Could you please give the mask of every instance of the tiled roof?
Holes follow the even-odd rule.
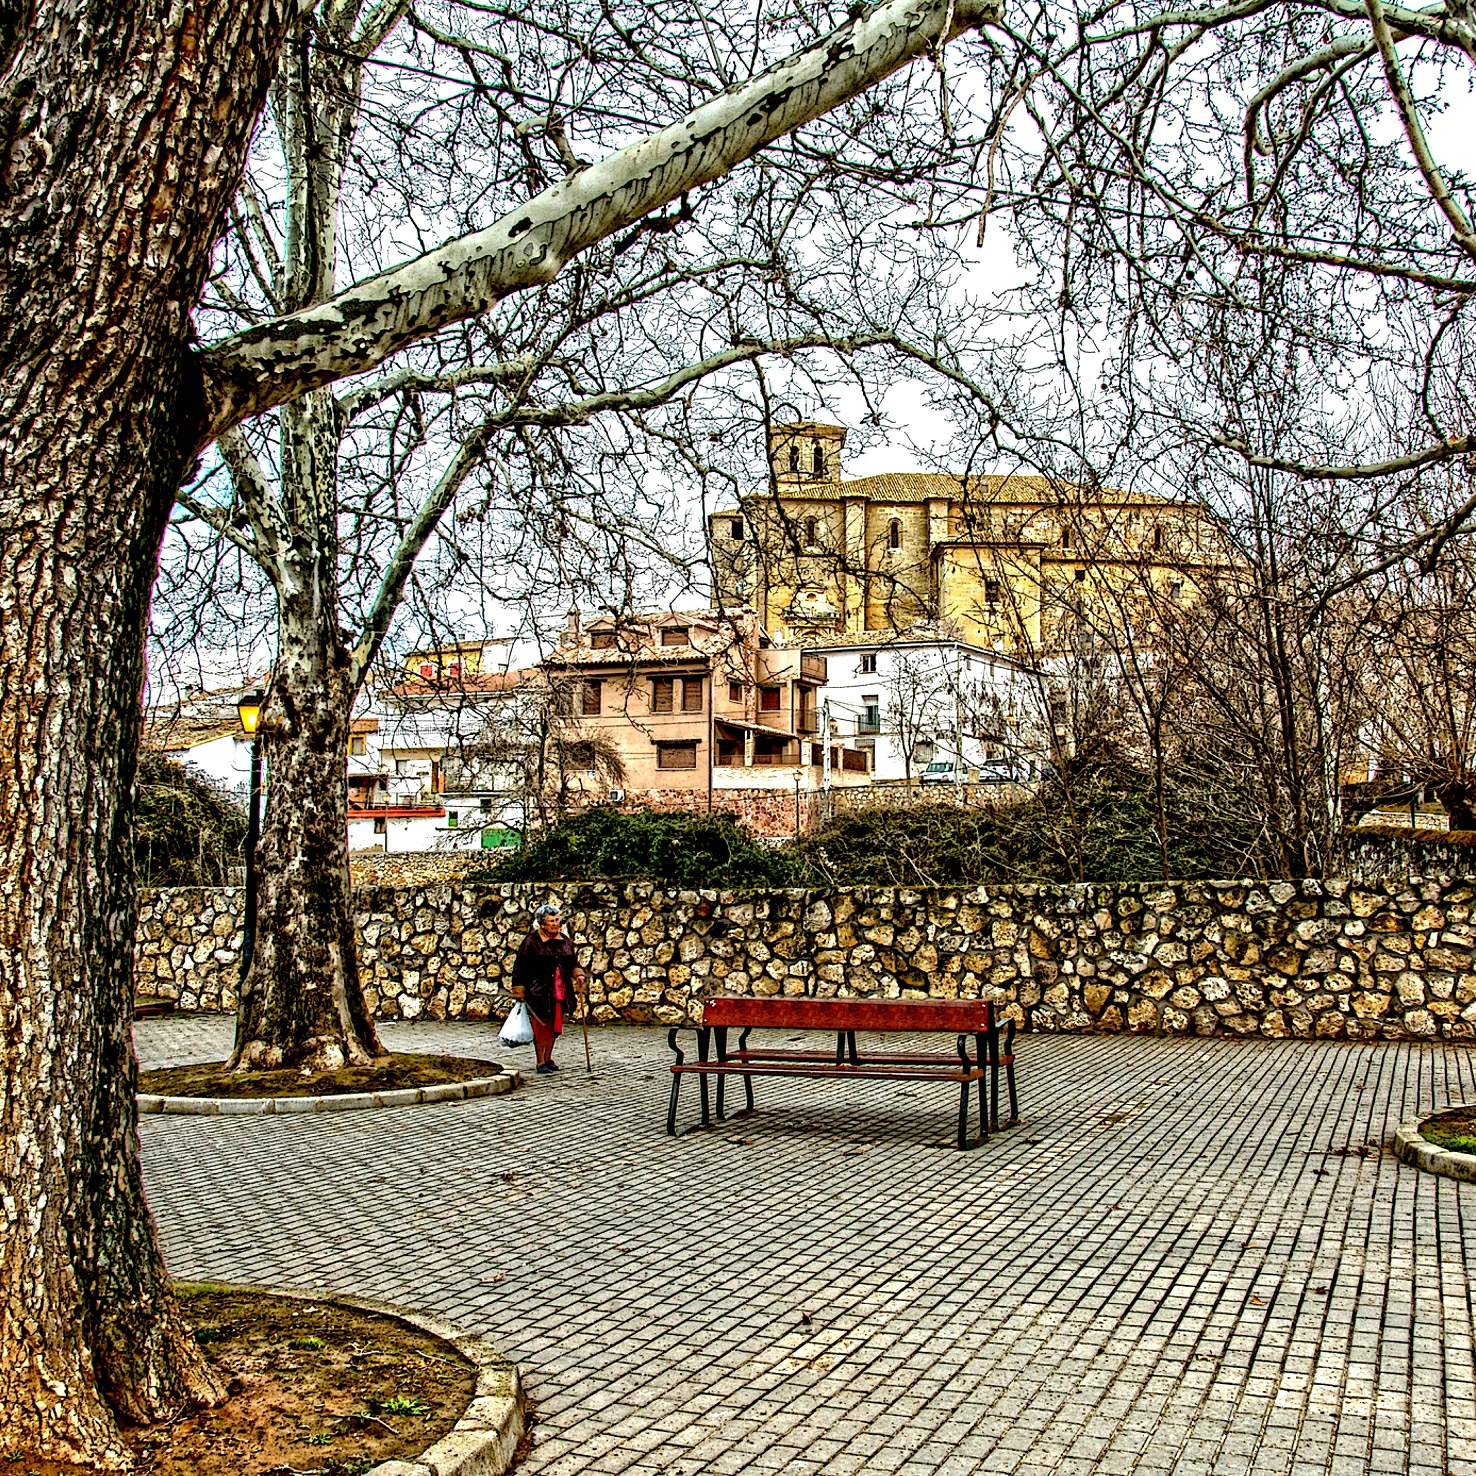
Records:
[[[226,736],[243,736],[237,715],[232,711],[230,716],[208,717],[182,716],[146,722],[141,745],[148,751],[168,753],[185,751]]]
[[[394,686],[379,688],[379,695],[387,699],[437,696],[449,698],[490,694],[514,690],[526,679],[523,671],[471,673],[441,680],[410,676]]]
[[[546,657],[545,667],[560,667],[611,664],[638,665],[684,663],[711,658],[755,642],[774,645],[759,627],[756,611],[745,605],[722,612],[707,610],[644,613],[618,619],[608,615],[593,617],[583,625],[577,646],[565,641]],[[689,630],[689,640],[680,646],[661,645],[658,632],[674,627]],[[589,644],[592,632],[614,630],[625,644],[596,648]]]
[[[1155,495],[1110,488],[1087,489],[1036,476],[964,476],[938,473],[892,472],[868,477],[782,490],[783,500],[823,500],[857,496],[880,502],[915,503],[935,498],[968,498],[999,503],[1047,507],[1139,504],[1160,505],[1166,500]],[[713,517],[738,516],[739,509],[714,512]]]

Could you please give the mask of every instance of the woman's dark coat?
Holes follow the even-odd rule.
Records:
[[[511,983],[525,990],[524,998],[530,1012],[546,1023],[552,1024],[555,1018],[555,973],[563,970],[566,1014],[573,1015],[575,1008],[573,977],[577,962],[572,941],[562,934],[552,940],[545,939],[536,926],[525,938],[519,949],[513,966]]]

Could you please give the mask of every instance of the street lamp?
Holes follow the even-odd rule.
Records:
[[[256,851],[259,837],[260,819],[261,759],[259,741],[259,724],[266,693],[258,689],[242,695],[237,704],[238,714],[242,729],[251,739],[248,826],[245,844],[246,872],[241,955],[239,969],[239,981],[244,984],[252,958],[256,918]]]

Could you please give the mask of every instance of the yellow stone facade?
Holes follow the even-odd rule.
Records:
[[[1063,647],[1086,619],[1118,626],[1140,617],[1145,607],[1191,597],[1194,571],[1225,560],[1215,523],[1202,508],[1109,489],[1090,491],[1041,478],[895,473],[847,481],[841,476],[844,428],[811,422],[776,427],[770,438],[770,485],[709,518],[716,600],[726,605],[753,604],[765,629],[778,638],[812,642],[867,632],[888,633],[940,622],[973,644],[1008,652],[1046,652]]]

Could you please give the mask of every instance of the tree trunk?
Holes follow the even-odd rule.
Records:
[[[270,1069],[287,1065],[318,1071],[365,1064],[383,1053],[359,987],[347,845],[346,763],[353,691],[347,677],[347,656],[341,644],[320,630],[303,630],[288,611],[279,631],[279,656],[272,687],[263,742],[268,761],[266,810],[256,861],[258,884],[257,941],[240,997],[234,1065],[239,1069]]]
[[[297,1066],[314,1072],[364,1064],[383,1054],[358,979],[347,840],[347,765],[349,729],[356,688],[352,659],[338,624],[337,474],[340,427],[332,394],[320,390],[281,410],[281,504],[293,536],[271,563],[278,601],[278,649],[262,730],[268,766],[266,813],[256,859],[258,887],[255,948],[240,996],[233,1067],[242,1070]]]
[[[222,1395],[178,1312],[144,1199],[138,1167],[131,1025],[136,908],[130,826],[148,600],[166,515],[200,434],[200,383],[190,361],[190,308],[198,299],[219,218],[234,188],[285,20],[273,6],[202,0],[188,7],[133,0],[128,3],[54,4],[26,13],[30,24],[0,32],[0,100],[6,167],[0,182],[0,432],[0,744],[6,771],[0,791],[0,1447],[112,1467],[126,1460],[116,1420],[151,1421]]]

